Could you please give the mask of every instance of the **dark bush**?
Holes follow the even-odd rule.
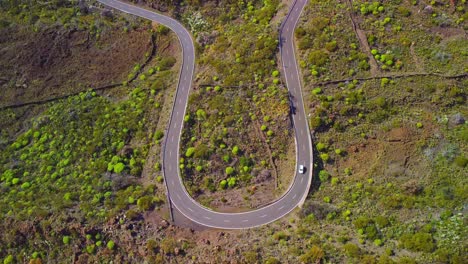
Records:
[[[328,59],[328,54],[325,52],[321,50],[314,50],[310,52],[308,56],[308,60],[310,64],[320,67],[326,64],[326,63]]]
[[[160,70],[167,70],[171,68],[176,63],[176,59],[173,57],[166,57],[162,59],[161,60],[159,64]]]
[[[137,201],[137,205],[140,210],[145,211],[152,209],[154,207],[153,198],[152,196],[146,196],[139,198]]]
[[[350,243],[346,243],[343,247],[344,250],[347,256],[354,258],[360,257],[359,256],[361,253],[361,249],[356,244]]]
[[[414,251],[420,251],[424,252],[429,253],[433,252],[435,250],[436,246],[433,239],[432,234],[423,232],[417,232],[419,233],[411,234],[405,234],[400,237],[400,245],[404,248]]]

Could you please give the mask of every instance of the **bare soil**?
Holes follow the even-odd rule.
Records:
[[[348,145],[347,152],[354,158],[346,160],[338,166],[338,170],[342,171],[346,168],[352,168],[354,179],[366,180],[368,178],[376,179],[385,182],[389,179],[404,183],[411,179],[421,179],[426,169],[426,164],[419,159],[420,156],[414,152],[418,151],[416,143],[429,137],[431,133],[431,128],[425,128],[423,131],[404,126],[390,129],[388,132],[382,131],[371,138],[365,143]]]
[[[85,31],[73,31],[55,28],[48,28],[38,32],[34,32],[28,28],[12,29],[7,28],[0,31],[0,66],[3,70],[0,77],[5,81],[1,83],[2,92],[0,96],[0,105],[7,105],[28,102],[32,100],[39,100],[67,94],[78,91],[84,90],[89,87],[98,87],[124,81],[134,65],[143,62],[145,54],[151,49],[150,34],[143,30],[125,33],[119,30],[113,30],[102,32],[99,39]]]

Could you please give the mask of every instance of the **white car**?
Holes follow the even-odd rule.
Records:
[[[298,171],[300,174],[304,174],[305,170],[305,169],[304,165],[299,165]]]

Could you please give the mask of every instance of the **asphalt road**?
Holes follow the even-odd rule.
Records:
[[[283,196],[271,204],[253,211],[238,213],[224,213],[216,212],[199,204],[187,192],[183,184],[179,169],[180,145],[180,140],[184,118],[194,70],[195,51],[191,34],[177,21],[169,17],[132,5],[115,0],[97,0],[100,2],[115,9],[160,23],[170,28],[178,37],[182,48],[183,62],[180,72],[179,81],[170,120],[166,134],[165,144],[163,152],[163,169],[169,198],[175,208],[192,221],[208,227],[227,229],[242,229],[251,228],[269,223],[281,218],[289,213],[298,206],[302,205],[309,192],[312,178],[312,144],[302,98],[301,85],[294,49],[293,37],[294,29],[307,0],[296,0],[290,10],[280,29],[280,49],[284,75],[291,97],[294,98],[296,112],[293,118],[296,146],[296,168],[302,163],[306,168],[305,174],[299,174],[296,169],[294,179],[289,188]]]

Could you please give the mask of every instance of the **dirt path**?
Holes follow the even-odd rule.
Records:
[[[414,48],[414,42],[412,42],[410,48],[410,53],[417,69],[420,72],[425,72],[422,61],[420,59],[416,54]]]
[[[368,56],[369,60],[371,76],[377,76],[380,72],[380,70],[376,61],[374,57],[371,53],[371,50],[369,45],[367,39],[366,35],[364,31],[360,29],[359,25],[356,21],[354,14],[352,11],[352,0],[347,0],[347,1],[350,11],[348,12],[352,25],[354,31],[359,40],[361,50]]]
[[[455,79],[466,78],[468,77],[468,73],[459,74],[455,75],[445,75],[436,73],[416,72],[406,72],[408,73],[401,74],[397,74],[393,73],[370,77],[356,78],[350,78],[338,80],[334,80],[323,82],[313,83],[314,86],[317,85],[321,86],[324,85],[334,84],[356,80],[361,81],[378,79],[387,78],[394,79],[401,78],[405,78],[419,76],[434,76],[449,79]]]
[[[265,137],[261,131],[260,127],[262,126],[260,124],[257,119],[256,121],[255,130],[256,131],[258,136],[261,138],[264,143],[264,144],[266,147],[270,161],[270,163],[273,169],[273,173],[275,180],[275,188],[278,188],[279,184],[277,168],[272,155],[272,152],[268,143]]]

